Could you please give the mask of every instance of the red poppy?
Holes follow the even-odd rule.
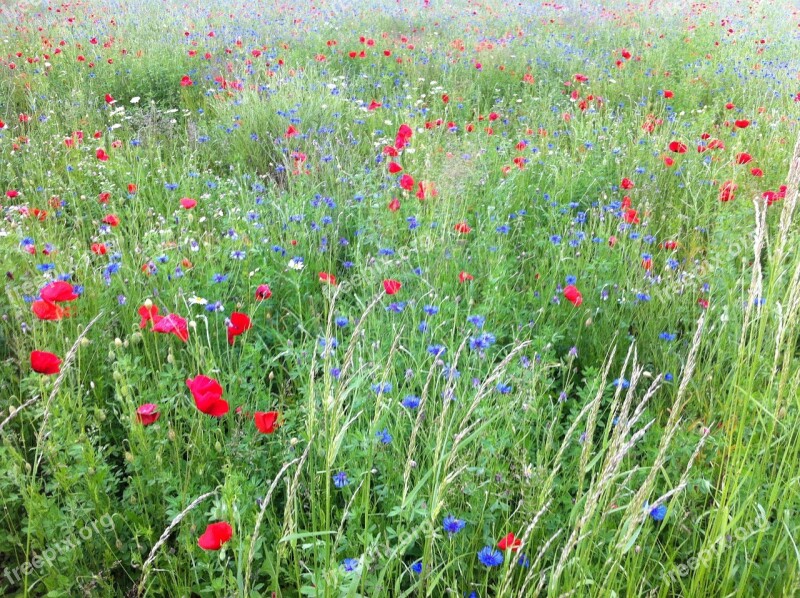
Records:
[[[230,524],[226,522],[213,523],[208,525],[204,533],[198,538],[198,546],[205,550],[218,550],[233,537],[233,532]]]
[[[668,156],[663,156],[662,160],[663,160],[664,165],[667,167],[672,167],[674,164],[674,159]]]
[[[199,375],[192,379],[187,379],[186,384],[193,396],[197,409],[203,413],[216,417],[221,417],[227,413],[229,409],[228,402],[221,398],[223,390],[218,381],[203,375]]]
[[[462,270],[459,274],[459,282],[463,284],[467,281],[471,281],[474,280],[474,276]]]
[[[113,214],[108,214],[103,218],[102,222],[110,226],[115,227],[119,225],[120,221],[119,217]]]
[[[640,224],[640,219],[639,219],[637,210],[633,209],[627,209],[624,214],[624,218],[627,223],[632,224]]]
[[[284,135],[286,138],[290,138],[296,136],[298,133],[297,129],[292,125],[289,125]]]
[[[399,281],[391,279],[386,279],[383,281],[383,285],[385,292],[389,295],[393,295],[397,293],[403,285]]]
[[[464,234],[469,234],[472,230],[468,223],[463,221],[454,225],[454,230],[459,233]]]
[[[227,333],[228,344],[232,346],[234,342],[235,337],[241,335],[252,327],[252,323],[249,316],[240,312],[232,312],[228,322]]]
[[[369,105],[368,108],[369,111],[372,111],[382,106],[382,104],[374,100],[372,100]]]
[[[635,187],[635,185],[631,180],[627,178],[623,178],[621,182],[621,188],[627,190],[631,189]]]
[[[569,285],[564,288],[563,293],[564,297],[571,303],[576,307],[582,305],[582,295],[574,285]]]
[[[670,99],[674,97],[674,93],[672,91],[668,90],[664,90],[663,93],[663,97],[666,99]]]
[[[161,318],[158,314],[159,309],[156,305],[152,305],[148,308],[145,304],[138,309],[141,320],[139,325],[140,329],[143,329],[148,321],[152,321],[154,326]]]
[[[130,182],[127,186],[128,193],[130,194],[134,194],[136,193],[138,188],[136,184]]]
[[[10,199],[14,199],[18,197],[20,193],[16,190],[11,189],[13,190],[9,190],[6,192],[6,196]]]
[[[736,155],[735,158],[736,164],[741,165],[747,164],[753,160],[752,156],[747,153],[743,152]]]
[[[32,312],[41,320],[59,320],[64,317],[68,316],[68,312],[54,303],[47,301],[35,301],[32,305]]]
[[[192,80],[188,75],[184,75],[181,79],[180,84],[182,87],[186,87],[194,85]]]
[[[109,155],[107,154],[103,148],[98,148],[96,151],[96,158],[101,161],[106,161],[109,159]]]
[[[399,153],[395,147],[391,146],[385,146],[383,150],[383,153],[388,156],[392,157],[396,157],[400,154]]]
[[[745,119],[740,119],[742,120],[736,120],[734,123],[735,127],[743,129],[748,127],[750,125],[750,121]]]
[[[274,410],[269,412],[255,412],[254,417],[255,425],[260,432],[266,434],[272,434],[278,427],[277,421],[280,414]]]
[[[265,284],[262,284],[257,287],[255,295],[255,299],[259,301],[266,300],[264,299],[269,299],[272,295],[269,285]]]
[[[509,533],[498,542],[498,548],[503,551],[509,550],[509,549],[515,552],[518,551],[522,544],[521,539],[517,538],[513,533]]]
[[[762,169],[756,167],[751,169],[751,175],[755,177],[763,177],[764,174]]]
[[[409,192],[414,186],[414,181],[413,177],[407,174],[405,174],[400,177],[399,182],[401,188]]]
[[[394,212],[400,209],[401,205],[398,199],[397,198],[393,198],[388,205],[388,209],[393,212]]]
[[[99,243],[95,243],[91,245],[91,251],[97,255],[106,255],[107,251],[107,248],[105,244]]]
[[[32,351],[30,354],[30,362],[32,370],[38,373],[48,375],[52,375],[60,373],[60,369],[61,359],[53,353],[41,351]]]
[[[57,281],[48,284],[40,292],[41,299],[48,302],[65,302],[72,301],[80,297],[75,293],[72,285],[63,281]]]
[[[137,421],[144,426],[149,426],[156,422],[159,418],[160,414],[157,410],[157,405],[152,403],[148,403],[138,406],[136,413]]]
[[[105,94],[105,102],[109,104],[113,104],[116,101],[111,94]]]
[[[320,282],[329,284],[336,287],[337,282],[335,276],[326,272],[319,272],[319,280]]]
[[[188,210],[193,208],[197,206],[197,201],[191,198],[186,197],[181,199],[180,200],[180,204],[184,209]]]
[[[672,141],[669,145],[669,150],[675,153],[686,153],[688,147],[684,143],[677,141]]]
[[[186,343],[189,335],[186,320],[178,315],[176,314],[168,314],[168,315],[155,321],[153,329],[156,332],[168,334],[173,334]]]
[[[436,197],[438,193],[433,182],[431,181],[420,181],[418,185],[418,190],[416,196],[419,200],[423,200],[429,197]]]
[[[388,168],[390,174],[395,174],[399,173],[403,171],[403,167],[397,163],[393,161],[389,163]]]
[[[727,202],[733,200],[735,196],[735,192],[738,187],[733,181],[725,181],[720,187],[719,197],[719,201],[723,202]]]

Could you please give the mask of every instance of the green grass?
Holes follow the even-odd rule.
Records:
[[[0,130],[0,250],[5,276],[0,308],[0,594],[11,596],[661,596],[778,596],[798,593],[800,266],[794,215],[799,175],[797,17],[767,5],[667,3],[639,8],[614,2],[603,9],[496,3],[255,5],[227,2],[207,10],[170,2],[124,5],[94,0],[80,5],[18,7],[1,25]],[[78,287],[67,318],[41,321],[31,307],[44,287],[58,278]],[[186,383],[200,374],[219,380],[230,411],[218,419],[200,411]],[[140,307],[186,319],[188,341],[140,325]],[[490,568],[477,555],[511,533],[523,544]],[[233,535],[217,550],[202,549],[197,541],[214,521],[230,523]],[[32,371],[31,351],[51,351],[62,360],[57,376]],[[253,325],[229,344],[226,330],[233,312],[247,313]],[[397,157],[384,155],[403,123],[414,133]],[[278,411],[274,433],[259,432],[253,413]],[[150,426],[137,419],[137,408],[153,403],[161,416]],[[389,160],[415,179],[413,190],[401,190]],[[737,184],[733,201],[719,201],[724,181]],[[575,283],[583,302],[573,306],[562,292]],[[403,283],[395,296],[383,292],[386,278]],[[769,207],[762,193],[789,186]],[[667,149],[674,139],[689,146],[683,155]],[[255,297],[261,284],[269,284],[271,298]],[[696,151],[716,138],[725,148]],[[319,272],[334,274],[337,285],[321,282]],[[192,210],[181,209],[181,197],[198,201]]]

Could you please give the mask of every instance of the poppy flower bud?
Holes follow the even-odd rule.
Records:
[[[129,452],[126,451],[124,457],[126,462],[131,463],[133,462],[134,458],[133,454]]]
[[[148,298],[144,303],[144,306],[149,310],[151,309],[153,305],[152,300]]]
[[[142,334],[139,332],[134,332],[130,337],[130,342],[134,344],[134,345],[139,344],[142,340]]]
[[[117,348],[122,347],[123,343],[123,341],[118,337],[116,337],[114,341],[114,343]]]
[[[174,441],[176,437],[176,433],[175,433],[174,429],[170,428],[167,435],[169,440],[172,441]]]
[[[115,351],[110,350],[108,353],[107,357],[109,361],[114,361],[116,358],[116,354],[113,352]]]
[[[220,451],[222,450],[222,446],[220,442],[218,440],[215,444],[215,449],[216,451]]]
[[[88,338],[84,337],[83,337],[80,344],[84,347],[89,345],[91,342]]]
[[[167,357],[167,362],[170,364],[174,364],[175,360],[174,355],[171,353],[169,353]]]

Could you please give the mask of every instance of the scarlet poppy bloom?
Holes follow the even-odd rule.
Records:
[[[103,218],[102,222],[111,226],[114,227],[118,226],[120,223],[119,217],[114,214],[108,214]]]
[[[403,167],[397,163],[393,161],[389,163],[388,168],[390,174],[395,174],[399,173],[403,171]]]
[[[624,214],[624,218],[627,223],[632,224],[640,224],[640,219],[639,219],[637,210],[633,209],[627,209]]]
[[[230,318],[230,322],[227,328],[227,337],[229,345],[233,345],[235,337],[241,335],[252,327],[252,323],[249,316],[240,312],[232,312]]]
[[[52,375],[60,373],[60,369],[61,359],[53,353],[41,351],[32,351],[30,354],[30,361],[31,367],[35,372],[46,375]]]
[[[368,108],[369,111],[372,111],[382,106],[382,104],[374,100],[372,100],[369,105]]]
[[[386,279],[383,281],[383,285],[385,292],[389,295],[393,295],[399,291],[402,285],[399,281],[391,279]]]
[[[736,120],[734,123],[735,127],[743,129],[748,127],[750,125],[750,121],[746,119],[742,119],[740,120]]]
[[[154,321],[155,323],[153,330],[156,332],[168,334],[173,334],[186,343],[189,335],[186,320],[178,315],[176,314],[169,314],[166,316]]]
[[[431,181],[420,181],[418,185],[418,190],[416,196],[419,200],[423,200],[429,197],[436,197],[438,193],[433,182]]]
[[[747,153],[743,152],[736,155],[735,158],[736,164],[741,165],[746,164],[752,161],[752,156]]]
[[[513,533],[509,533],[498,542],[498,548],[503,551],[509,550],[509,549],[515,552],[518,551],[522,544],[521,539],[517,538]]]
[[[221,417],[227,413],[229,409],[228,402],[221,398],[223,390],[218,381],[203,375],[199,375],[192,379],[187,379],[186,384],[193,396],[197,409],[203,413],[216,417]]]
[[[158,314],[159,309],[156,305],[152,305],[148,308],[145,304],[138,309],[138,313],[141,318],[139,326],[142,330],[148,321],[152,321],[154,325],[162,318]]]
[[[6,196],[10,199],[14,199],[18,197],[20,193],[16,190],[12,189],[6,192]]]
[[[91,245],[91,251],[97,255],[106,255],[107,251],[107,248],[105,244],[99,243],[95,243]]]
[[[383,153],[388,156],[393,157],[397,157],[399,154],[398,150],[395,147],[391,146],[385,146],[383,150]]]
[[[751,169],[751,175],[755,177],[763,177],[763,170],[759,168],[756,167]]]
[[[683,154],[681,153],[686,153],[688,147],[684,143],[677,141],[673,141],[669,144],[669,148],[671,152]]]
[[[219,550],[222,546],[232,538],[233,534],[232,528],[229,523],[224,522],[213,523],[208,525],[204,533],[198,538],[198,546],[205,550]]]
[[[57,281],[48,284],[41,290],[40,295],[42,300],[50,302],[65,302],[72,301],[80,297],[75,293],[72,285],[63,281]]]
[[[259,301],[266,300],[264,299],[269,299],[272,295],[270,287],[266,284],[262,284],[257,287],[255,295],[255,299]]]
[[[284,135],[286,138],[290,138],[296,136],[298,133],[297,129],[292,125],[289,125]]]
[[[621,182],[621,188],[625,190],[627,190],[631,189],[635,187],[635,185],[631,180],[627,178],[623,178]]]
[[[329,284],[336,287],[337,282],[335,276],[326,272],[319,272],[319,280],[320,282]]]
[[[674,165],[674,161],[671,157],[667,156],[663,156],[662,160],[663,160],[664,165],[667,167],[671,167]]]
[[[105,94],[105,102],[109,104],[113,104],[116,101],[111,94]]]
[[[96,151],[96,158],[101,161],[106,161],[109,159],[109,155],[107,154],[103,148],[98,148]]]
[[[180,200],[180,204],[184,209],[188,210],[193,208],[197,205],[197,201],[191,198],[185,197]]]
[[[472,231],[471,227],[465,222],[460,222],[455,225],[454,226],[454,230],[459,233],[463,234],[467,234]]]
[[[128,193],[130,194],[134,194],[136,193],[138,188],[136,184],[130,182],[127,186]]]
[[[255,412],[254,417],[255,424],[257,428],[261,433],[268,434],[274,433],[278,426],[277,421],[280,413],[274,411],[268,412]]]
[[[563,293],[564,297],[576,307],[582,305],[582,295],[574,285],[569,285],[564,288]]]
[[[727,202],[733,200],[735,192],[738,187],[733,181],[725,181],[720,187],[719,197],[719,201],[723,202]]]
[[[674,93],[672,91],[668,90],[664,90],[663,93],[663,97],[666,99],[670,99],[674,97]]]
[[[157,405],[152,403],[148,403],[139,406],[137,409],[136,414],[138,422],[145,426],[153,425],[159,418],[160,414],[157,410]]]
[[[49,301],[35,301],[32,305],[32,312],[41,320],[59,320],[68,315],[67,311],[55,304]]]
[[[401,188],[409,192],[414,186],[414,181],[413,177],[407,174],[405,174],[400,177],[399,182]]]
[[[184,75],[181,79],[180,84],[182,87],[186,87],[194,85],[192,80],[188,75]]]
[[[388,209],[393,212],[394,212],[400,209],[401,205],[398,199],[397,198],[393,198],[388,205]]]
[[[471,281],[474,280],[474,276],[462,270],[459,274],[459,282],[463,284],[467,281]]]

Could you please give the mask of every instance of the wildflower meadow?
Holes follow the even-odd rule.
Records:
[[[0,4],[0,595],[12,597],[436,597],[551,596],[748,597],[800,595],[800,155],[800,9],[795,2],[746,0],[633,2],[442,0],[176,1],[39,1]]]

